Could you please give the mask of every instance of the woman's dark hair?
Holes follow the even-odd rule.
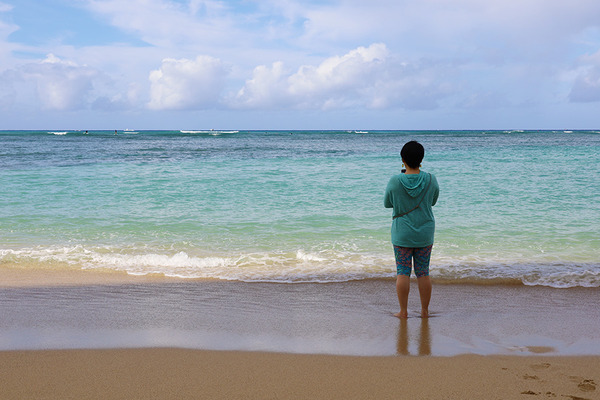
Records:
[[[403,147],[400,154],[403,161],[408,167],[415,169],[419,167],[424,157],[425,152],[424,148],[421,144],[416,141],[408,141]]]

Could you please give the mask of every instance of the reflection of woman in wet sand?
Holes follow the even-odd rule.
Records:
[[[393,315],[402,318],[408,318],[408,296],[410,288],[410,277],[413,264],[417,279],[421,302],[421,316],[425,318],[429,316],[428,308],[431,296],[432,288],[429,272],[429,263],[434,239],[435,223],[432,206],[436,204],[439,193],[439,187],[435,176],[420,170],[422,160],[425,152],[423,146],[414,140],[405,144],[401,151],[402,160],[407,169],[400,174],[392,177],[387,186],[384,199],[384,207],[393,209],[393,220],[391,232],[396,261],[397,271],[396,289],[401,311]]]
[[[422,318],[418,340],[418,355],[422,356],[427,355],[431,355],[431,338],[428,318]],[[405,319],[401,319],[398,333],[397,344],[397,355],[410,355],[409,346],[408,321]]]

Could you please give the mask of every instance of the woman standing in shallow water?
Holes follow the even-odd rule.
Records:
[[[425,318],[429,316],[428,309],[432,290],[432,286],[429,274],[429,263],[434,240],[435,222],[432,207],[436,204],[439,193],[439,186],[434,175],[420,170],[425,151],[422,145],[415,141],[410,141],[404,145],[401,151],[401,158],[406,168],[401,174],[393,176],[390,180],[385,191],[384,204],[385,208],[393,208],[393,221],[391,231],[391,240],[394,248],[397,270],[396,289],[401,311],[393,315],[400,318],[408,318],[408,296],[410,288],[410,277],[413,262],[421,300],[421,316]]]

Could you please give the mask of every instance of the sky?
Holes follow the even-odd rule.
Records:
[[[13,129],[354,129],[361,130],[468,129],[600,129],[600,0],[285,0],[0,0],[0,130]]]

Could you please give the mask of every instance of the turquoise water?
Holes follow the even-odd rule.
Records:
[[[0,267],[31,269],[94,269],[122,271],[137,275],[156,274],[186,278],[209,278],[250,281],[301,282],[329,282],[394,276],[394,262],[389,237],[391,211],[383,208],[382,196],[389,177],[400,170],[399,150],[406,141],[416,139],[427,148],[422,170],[436,174],[440,187],[440,200],[434,208],[437,226],[431,273],[439,281],[459,283],[519,283],[557,287],[600,286],[600,167],[600,134],[596,131],[423,131],[419,132],[273,131],[141,131],[137,132],[81,131],[0,131]]]

